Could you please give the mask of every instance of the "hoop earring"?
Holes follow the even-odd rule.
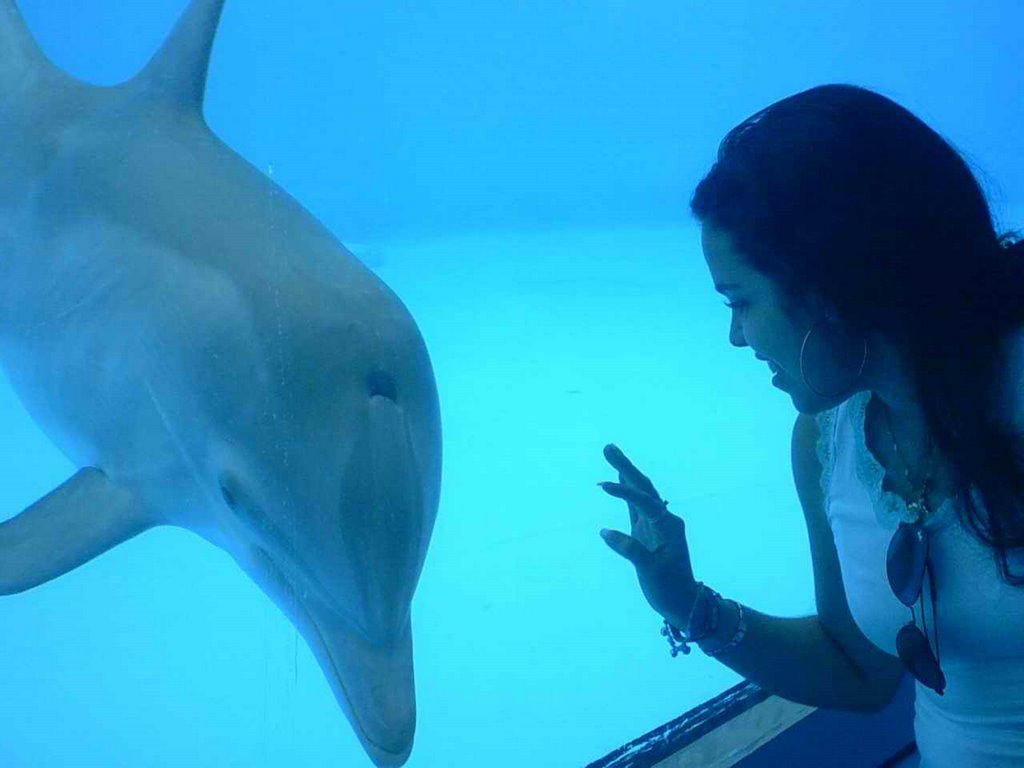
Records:
[[[800,371],[804,384],[817,396],[824,399],[832,399],[840,396],[849,390],[860,378],[865,367],[868,349],[868,345],[866,336],[862,338],[863,344],[863,354],[861,364],[852,384],[848,387],[835,394],[829,394],[823,393],[818,390],[809,382],[804,369],[804,362],[805,352],[809,338],[816,327],[824,320],[835,320],[830,315],[824,318],[814,322],[806,334],[801,347],[800,358]]]

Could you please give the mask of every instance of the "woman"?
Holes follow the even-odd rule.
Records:
[[[613,445],[604,450],[620,481],[602,484],[607,492],[629,503],[632,535],[602,530],[607,545],[634,564],[645,597],[664,618],[673,653],[695,640],[702,650],[773,693],[809,705],[872,712],[889,703],[905,670],[916,678],[915,729],[923,766],[1024,766],[1024,438],[1024,347],[1024,244],[996,233],[984,195],[964,160],[938,134],[893,101],[861,88],[830,84],[789,97],[756,114],[728,133],[690,205],[701,225],[704,256],[716,286],[733,308],[730,343],[750,348],[776,372],[772,383],[790,396],[798,412],[792,443],[793,471],[811,542],[818,615],[801,618],[774,618],[724,599],[693,577],[682,519],[672,514],[649,480]]]

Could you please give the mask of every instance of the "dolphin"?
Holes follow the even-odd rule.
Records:
[[[18,398],[41,429],[77,468],[67,481],[0,526],[0,594],[18,593],[55,578],[156,525],[183,526],[228,552],[303,634],[369,758],[378,765],[403,765],[410,754],[416,724],[410,608],[440,503],[441,429],[436,383],[424,339],[402,301],[301,205],[214,135],[201,114],[209,59],[224,0],[192,0],[162,47],[136,77],[113,87],[94,87],[61,71],[40,51],[13,0],[0,0],[0,362]]]

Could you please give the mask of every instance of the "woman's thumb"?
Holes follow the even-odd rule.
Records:
[[[648,552],[644,546],[636,539],[618,531],[607,529],[601,529],[600,534],[608,546],[614,551],[637,566],[641,564]]]

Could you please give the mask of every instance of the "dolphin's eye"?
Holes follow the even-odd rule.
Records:
[[[237,502],[237,498],[229,486],[229,482],[226,477],[222,477],[219,483],[222,496],[226,504],[233,510],[235,509]]]
[[[219,487],[224,501],[232,512],[241,519],[249,524],[266,529],[270,528],[273,524],[256,504],[237,477],[232,472],[225,472],[219,479]]]

